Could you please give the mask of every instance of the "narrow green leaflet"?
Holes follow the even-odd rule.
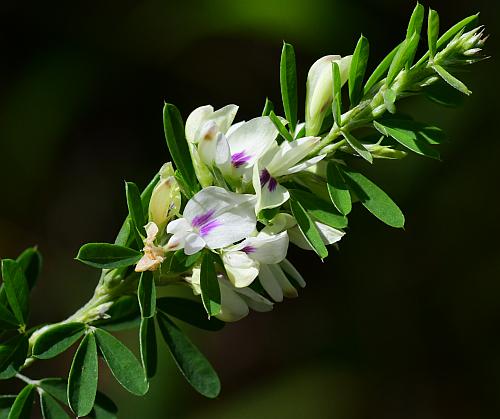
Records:
[[[347,227],[348,221],[346,216],[339,213],[335,207],[328,202],[326,202],[313,194],[302,190],[294,189],[289,189],[290,194],[298,201],[312,218],[322,223],[334,228],[343,228]]]
[[[89,417],[96,419],[118,419],[118,409],[115,403],[108,397],[104,394],[98,391],[96,397],[95,403],[93,409],[89,415]]]
[[[424,88],[423,91],[427,98],[432,101],[438,104],[443,106],[455,108],[461,106],[465,101],[466,96],[452,87],[447,83],[441,79],[440,80]]]
[[[76,258],[79,261],[89,266],[101,269],[110,269],[130,266],[136,264],[142,256],[141,252],[127,247],[106,243],[88,243],[81,247]]]
[[[152,271],[147,271],[142,273],[139,283],[138,290],[137,294],[142,318],[149,318],[155,316],[156,306],[156,289]]]
[[[360,173],[351,170],[341,169],[343,176],[351,190],[354,192],[365,208],[381,221],[392,227],[399,228],[404,227],[404,215],[398,207],[384,191]]]
[[[146,224],[144,212],[142,204],[139,190],[136,184],[131,182],[126,182],[126,192],[127,204],[131,221],[132,222],[131,226],[138,246],[142,249],[143,241],[143,236],[145,236],[144,225]]]
[[[203,257],[200,274],[200,283],[202,302],[209,317],[219,314],[221,309],[221,298],[219,284],[215,269],[215,259],[211,252],[206,251]]]
[[[68,379],[67,393],[70,408],[78,417],[85,416],[91,411],[94,404],[97,389],[98,375],[98,368],[97,349],[95,337],[93,333],[88,333],[81,342],[74,356]]]
[[[4,287],[8,301],[14,315],[21,325],[25,325],[27,321],[29,310],[29,287],[25,276],[20,266],[16,261],[9,259],[4,259],[1,264],[2,276],[4,283]]]
[[[18,395],[15,400],[9,412],[8,419],[29,419],[31,416],[31,412],[33,407],[35,392],[35,386],[28,383]]]
[[[128,215],[123,224],[115,240],[114,244],[123,246],[128,247],[130,246],[134,238],[132,234],[130,215]],[[160,177],[159,173],[157,173],[141,194],[141,200],[143,207],[143,212],[146,214],[148,210],[149,202],[154,188],[158,182]]]
[[[365,75],[369,54],[369,44],[368,39],[361,35],[360,39],[359,39],[352,57],[351,66],[350,66],[348,83],[349,91],[350,107],[352,108],[359,103],[363,95],[363,80]]]
[[[41,254],[36,247],[32,247],[27,249],[20,254],[16,260],[19,265],[22,269],[28,283],[29,289],[33,288],[40,274],[42,267],[43,259]]]
[[[40,403],[42,415],[44,419],[62,419],[69,418],[68,414],[65,411],[59,403],[51,396],[43,390],[40,394]]]
[[[54,357],[65,351],[79,339],[82,337],[85,332],[85,325],[81,323],[68,323],[50,326],[35,340],[32,351],[34,357],[41,359],[49,359]]]
[[[344,132],[342,132],[346,141],[353,150],[361,157],[370,163],[373,163],[373,158],[370,152],[366,149],[364,145],[357,140],[353,135],[348,132],[347,132],[342,131]]]
[[[393,82],[399,73],[405,66],[408,61],[414,56],[416,49],[418,45],[419,38],[419,34],[414,33],[412,37],[406,39],[401,43],[395,56],[389,68],[388,73],[386,80],[386,85],[390,86]]]
[[[28,338],[25,334],[21,334],[11,338],[0,345],[0,371],[8,373],[5,378],[10,378],[12,375],[10,370],[17,371],[24,362],[27,356],[29,347]]]
[[[288,131],[283,123],[274,112],[275,111],[271,111],[269,115],[269,117],[279,132],[279,133],[285,140],[290,141],[288,142],[293,141],[293,138],[289,131]]]
[[[67,381],[62,378],[46,378],[39,381],[39,385],[43,390],[62,403],[68,406],[67,385]]]
[[[433,68],[439,75],[444,81],[457,90],[461,92],[466,95],[470,95],[472,93],[463,82],[462,82],[452,75],[446,70],[442,67],[438,65],[433,65]]]
[[[385,106],[390,113],[395,114],[396,110],[395,104],[397,97],[396,93],[391,88],[387,88],[384,93],[383,95],[384,101]]]
[[[12,330],[17,329],[20,325],[18,321],[14,315],[13,315],[9,309],[2,304],[0,304],[0,329],[3,330]]]
[[[335,122],[339,128],[342,124],[341,116],[342,114],[341,88],[341,81],[340,70],[337,62],[333,60],[332,65],[332,74],[333,82],[332,86],[333,90],[332,95],[333,99],[332,104],[332,112]]]
[[[141,396],[147,393],[149,386],[142,366],[135,356],[124,344],[107,332],[101,329],[96,329],[95,332],[97,343],[102,354],[112,373],[118,382],[127,390],[133,394]]]
[[[16,398],[16,396],[14,395],[0,395],[0,419],[7,419],[9,414],[10,409]]]
[[[197,192],[199,187],[192,162],[188,144],[185,136],[184,125],[179,110],[172,104],[166,103],[163,110],[164,126],[164,130],[168,149],[177,169],[180,173],[184,182],[191,193]]]
[[[173,274],[178,273],[182,273],[188,271],[199,259],[203,254],[203,252],[199,252],[193,255],[186,255],[182,249],[171,253],[167,253],[167,259],[164,263],[165,269],[168,272]]]
[[[475,14],[468,17],[462,20],[456,24],[448,30],[438,39],[437,44],[436,51],[439,51],[441,47],[445,46],[450,40],[454,37],[463,29],[478,19],[479,14]],[[420,66],[424,64],[429,56],[429,52],[426,52],[422,58],[414,66]]]
[[[274,105],[267,97],[266,100],[265,105],[262,112],[262,116],[269,116],[272,111],[274,111]]]
[[[196,391],[209,398],[214,398],[218,396],[221,388],[220,381],[214,369],[205,357],[169,318],[162,314],[158,314],[158,323],[164,339],[178,367],[186,379]]]
[[[147,377],[150,378],[156,374],[157,366],[157,349],[155,325],[154,318],[144,318],[141,320],[140,331],[140,350],[142,365]]]
[[[439,154],[429,143],[426,139],[419,135],[418,126],[412,129],[412,121],[401,120],[393,119],[395,120],[386,119],[381,122],[374,121],[374,127],[383,135],[392,137],[394,139],[399,143],[410,150],[418,154],[436,159],[440,158]]]
[[[309,244],[322,260],[328,256],[328,251],[316,226],[300,202],[299,203],[292,195],[289,202],[292,212],[292,214],[296,220],[299,228]]]
[[[425,11],[423,7],[418,1],[412,13],[407,29],[406,38],[410,38],[415,33],[420,34],[424,18]]]
[[[216,331],[220,330],[224,327],[225,323],[215,317],[207,318],[203,305],[195,301],[177,297],[163,297],[157,300],[157,304],[158,310],[198,328],[209,331]]]
[[[428,38],[428,46],[430,55],[432,58],[435,56],[437,49],[437,42],[439,34],[439,16],[437,12],[433,9],[429,9],[428,18],[428,26],[427,30]]]
[[[346,215],[350,213],[352,208],[352,202],[349,190],[339,169],[336,163],[329,161],[327,167],[327,186],[329,195],[333,204],[341,214]]]
[[[298,107],[297,90],[297,81],[296,70],[295,53],[292,45],[285,43],[283,45],[280,63],[280,81],[282,100],[286,118],[289,121],[291,133],[294,131],[297,123],[297,111]]]
[[[399,44],[383,59],[373,72],[369,78],[366,83],[363,91],[363,95],[366,95],[374,85],[382,79],[388,70],[395,56],[399,50],[401,44]]]

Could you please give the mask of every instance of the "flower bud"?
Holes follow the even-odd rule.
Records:
[[[158,227],[162,232],[170,218],[179,212],[181,204],[181,195],[179,186],[174,176],[174,170],[171,163],[166,163],[162,168],[160,172],[160,180],[153,190],[149,205],[149,221],[154,222]]]
[[[341,81],[341,87],[347,80],[352,56],[347,56],[342,58],[338,55],[328,55],[317,60],[311,67],[308,73],[307,83],[306,104],[306,136],[314,136],[319,133],[324,119],[332,103],[333,97],[333,89],[332,62],[337,62],[340,71]]]

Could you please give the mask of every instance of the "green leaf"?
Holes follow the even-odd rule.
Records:
[[[446,70],[442,67],[438,65],[433,65],[433,69],[437,72],[442,79],[452,87],[466,95],[470,95],[472,93],[467,87],[464,83],[459,80],[452,75]]]
[[[96,419],[118,419],[118,409],[115,403],[108,397],[104,394],[98,391],[96,397],[94,407],[89,416]]]
[[[363,94],[363,80],[365,75],[369,54],[369,42],[362,34],[356,46],[352,59],[349,74],[348,84],[349,86],[349,91],[350,107],[352,108],[358,104],[362,98]]]
[[[299,202],[311,217],[320,222],[334,228],[343,228],[347,227],[348,221],[345,215],[340,214],[334,206],[311,193],[302,190],[294,189],[289,189],[290,194]]]
[[[140,350],[142,365],[147,377],[150,378],[156,374],[157,366],[157,348],[154,318],[144,318],[141,320],[140,331]]]
[[[144,228],[145,224],[146,224],[144,212],[142,204],[139,190],[136,184],[131,182],[125,182],[126,190],[127,204],[129,212],[130,219],[132,223],[131,226],[137,243],[140,248],[142,248],[143,242],[143,238],[146,234]]]
[[[30,384],[29,384],[23,388],[23,389],[16,398],[9,412],[8,419],[29,419],[31,416],[31,412],[33,407],[35,392],[35,386]]]
[[[438,51],[460,32],[460,31],[474,22],[478,19],[479,14],[475,14],[464,19],[459,22],[452,27],[447,31],[438,39],[437,44],[436,51]],[[420,66],[424,64],[429,56],[429,52],[426,52],[422,58],[414,66]]]
[[[88,333],[81,342],[74,356],[69,375],[67,388],[69,405],[72,411],[78,416],[86,416],[92,409],[96,395],[98,378],[98,365],[96,341],[95,337],[93,333]]]
[[[44,419],[60,419],[69,418],[68,414],[65,411],[59,403],[51,396],[45,392],[40,392],[40,402],[42,415]]]
[[[428,44],[430,56],[433,58],[436,53],[437,49],[437,42],[439,34],[439,17],[438,13],[434,10],[430,8],[428,16],[428,31],[427,29],[428,37]]]
[[[274,110],[274,105],[267,97],[266,100],[265,105],[262,112],[262,116],[269,116],[272,110],[273,112]]]
[[[14,395],[0,395],[0,419],[7,419],[9,414],[10,409],[16,398],[16,396]]]
[[[345,180],[350,188],[356,195],[364,207],[380,220],[388,225],[396,228],[400,228],[404,227],[404,216],[399,208],[390,198],[386,193],[371,181],[361,174],[352,170],[342,169],[342,173]]]
[[[332,104],[332,112],[334,120],[339,128],[342,124],[341,116],[342,112],[341,87],[341,81],[340,70],[337,62],[333,60],[332,65],[332,77],[333,81],[332,86],[333,90],[332,95],[333,99]]]
[[[392,137],[394,139],[399,143],[410,150],[418,154],[436,159],[439,159],[439,153],[430,146],[426,139],[419,135],[418,126],[412,127],[412,121],[393,119],[395,120],[385,119],[380,122],[374,121],[375,128],[383,135]]]
[[[406,38],[411,38],[414,33],[420,34],[423,23],[425,11],[423,7],[418,1],[412,13],[407,29]]]
[[[312,220],[307,213],[305,209],[300,202],[298,202],[295,198],[291,197],[289,202],[292,212],[292,214],[296,220],[299,228],[309,244],[322,260],[328,256],[328,251],[323,241],[317,228]]]
[[[391,88],[387,88],[384,93],[383,95],[384,101],[385,106],[389,112],[393,114],[396,112],[395,103],[397,96],[395,92]]]
[[[160,313],[157,318],[161,333],[178,367],[186,379],[196,391],[209,398],[214,398],[218,396],[220,392],[220,381],[215,371],[208,361],[193,344],[168,317]]]
[[[271,111],[269,115],[269,117],[279,132],[279,133],[285,140],[290,141],[288,142],[293,141],[293,137],[292,136],[280,119],[278,118],[274,112],[275,111]]]
[[[142,318],[149,318],[155,316],[156,306],[156,289],[154,280],[153,275],[151,271],[147,271],[142,273],[140,279],[137,292],[139,304],[141,310],[141,314]]]
[[[187,256],[182,249],[175,252],[167,254],[167,260],[162,267],[164,266],[167,268],[164,270],[172,274],[181,273],[188,271],[199,259],[202,256],[203,252],[199,252],[195,254]]]
[[[327,178],[326,176],[328,192],[332,202],[337,209],[341,214],[346,215],[350,213],[352,208],[352,203],[350,194],[348,188],[340,171],[336,164],[330,161],[327,166]]]
[[[42,268],[43,260],[41,254],[36,247],[32,247],[27,249],[20,254],[16,260],[19,265],[22,269],[26,278],[28,285],[30,291],[34,286],[38,278]]]
[[[127,247],[106,243],[88,243],[81,247],[76,258],[79,261],[89,266],[101,269],[109,269],[125,267],[135,265],[142,256],[142,253],[136,250]]]
[[[224,327],[225,323],[215,317],[207,318],[203,305],[195,301],[177,297],[163,297],[157,300],[157,306],[159,311],[174,317],[200,329],[211,331],[216,331],[220,330]]]
[[[92,322],[92,326],[102,327],[109,331],[115,331],[135,328],[139,325],[141,317],[138,300],[136,296],[126,295],[121,297],[113,303],[106,313],[110,318]]]
[[[0,329],[5,330],[12,330],[16,329],[20,326],[19,323],[16,318],[7,307],[6,307],[2,304],[0,304]]]
[[[363,95],[366,95],[374,85],[382,79],[388,70],[390,66],[393,61],[395,56],[399,50],[401,44],[399,44],[383,59],[373,72],[367,81],[364,88]]]
[[[63,404],[68,405],[68,401],[67,382],[64,378],[46,378],[39,381],[39,385],[44,391],[48,393]]]
[[[292,45],[285,43],[283,45],[280,63],[280,81],[282,100],[286,118],[290,125],[290,131],[294,132],[297,122],[297,108],[298,104],[297,95],[297,81],[296,70],[295,53]]]
[[[388,73],[386,80],[386,85],[390,86],[400,72],[405,66],[408,61],[414,56],[419,40],[419,33],[414,33],[411,37],[406,39],[401,43],[395,56],[389,68]]]
[[[127,390],[133,394],[141,396],[147,393],[149,386],[142,366],[133,353],[121,342],[109,333],[101,329],[96,329],[95,333],[98,345],[101,352],[112,373],[118,382]]]
[[[370,152],[366,149],[364,145],[357,140],[353,135],[348,132],[343,131],[342,134],[343,134],[346,141],[353,150],[361,157],[370,163],[373,163],[373,158]]]
[[[200,280],[201,295],[204,307],[209,317],[219,314],[221,309],[221,297],[219,285],[215,269],[215,259],[211,252],[205,252],[201,265]]]
[[[13,313],[20,325],[25,325],[27,321],[29,310],[29,287],[25,276],[20,266],[16,261],[9,259],[3,259],[1,266],[4,287],[8,301]]]
[[[131,224],[130,215],[128,215],[123,224],[115,240],[114,244],[123,246],[128,247],[131,245],[134,238],[131,234]],[[143,191],[141,195],[141,200],[143,207],[143,211],[145,214],[147,213],[152,193],[160,178],[160,174],[158,172],[151,181]]]
[[[465,98],[463,94],[452,87],[447,83],[440,78],[438,81],[428,86],[424,87],[423,91],[427,98],[432,101],[438,104],[443,106],[455,108],[463,105]]]
[[[191,193],[196,193],[199,189],[198,182],[195,173],[188,144],[185,136],[184,125],[179,110],[172,104],[166,103],[163,110],[164,126],[164,130],[168,149],[177,169],[180,173],[184,182]]]
[[[13,337],[8,340],[0,345],[0,371],[4,372],[9,368],[17,371],[22,364],[24,363],[28,353],[29,345],[28,338],[25,334],[21,334]],[[4,378],[10,378],[9,376]]]
[[[81,323],[72,322],[74,323],[69,323],[50,326],[36,339],[32,349],[34,357],[41,359],[49,359],[54,357],[65,351],[74,344],[77,340],[81,338],[85,332],[85,325]]]

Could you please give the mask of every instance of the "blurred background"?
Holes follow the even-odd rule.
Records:
[[[463,78],[474,93],[460,109],[445,109],[420,98],[404,102],[401,109],[445,129],[450,141],[441,147],[442,164],[412,155],[402,161],[378,163],[365,171],[395,199],[407,216],[406,230],[389,229],[358,206],[350,217],[349,233],[325,264],[305,252],[292,251],[293,260],[308,282],[299,299],[277,305],[272,313],[252,315],[216,334],[192,332],[192,336],[220,373],[224,391],[216,401],[205,400],[188,387],[162,346],[160,370],[147,397],[140,399],[125,393],[102,367],[101,388],[120,406],[119,418],[242,419],[253,418],[418,419],[500,418],[500,236],[497,156],[500,152],[498,133],[498,5],[492,1],[434,0],[423,3],[440,12],[442,29],[477,11],[491,36],[486,48],[491,60],[476,65]],[[282,0],[175,2],[155,0],[115,1],[50,3],[1,2],[0,43],[3,64],[0,68],[0,257],[16,257],[26,246],[38,244],[45,258],[44,274],[33,294],[33,317],[39,322],[58,321],[87,301],[97,281],[97,273],[73,260],[82,242],[112,241],[127,211],[122,182],[129,179],[144,187],[163,162],[169,160],[163,135],[162,108],[164,100],[177,104],[185,118],[196,106],[209,103],[217,107],[230,103],[240,104],[239,120],[259,115],[266,96],[279,104],[279,58],[283,39],[295,46],[302,99],[308,67],[321,55],[351,54],[361,31],[371,44],[370,70],[404,35],[414,1]],[[29,371],[32,377],[67,374],[71,357],[38,363]],[[119,336],[135,346],[136,332],[125,332]],[[16,391],[17,383],[1,383],[3,393]]]

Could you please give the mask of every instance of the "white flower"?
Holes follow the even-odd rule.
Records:
[[[308,73],[306,88],[306,135],[317,135],[320,131],[323,120],[328,111],[332,102],[333,94],[332,62],[337,62],[340,71],[341,81],[341,87],[347,80],[352,56],[347,56],[342,58],[338,55],[328,55],[317,60],[311,67]]]
[[[334,228],[314,220],[315,227],[316,226],[321,237],[325,245],[333,244],[341,240],[345,233],[344,231]],[[289,236],[292,243],[305,250],[313,250],[312,248],[298,226],[294,226],[288,230]]]
[[[278,264],[268,265],[262,265],[259,275],[259,279],[261,284],[264,289],[274,301],[279,302],[283,301],[283,297],[294,298],[298,296],[297,290],[288,279],[287,275],[294,279],[301,288],[305,287],[306,283],[300,274],[287,259],[285,259]]]
[[[249,314],[249,308],[259,312],[266,312],[271,311],[273,307],[273,303],[266,298],[249,288],[236,288],[226,279],[222,275],[218,275],[218,279],[221,295],[221,311],[215,317],[226,322],[232,322],[237,321]],[[200,268],[194,268],[191,276],[185,279],[192,287],[194,294],[201,295],[200,282]]]
[[[256,210],[257,214],[262,209],[278,207],[289,199],[289,193],[286,188],[279,184],[277,180],[278,177],[302,171],[315,164],[326,156],[320,155],[302,162],[308,155],[321,138],[315,137],[305,137],[290,142],[284,141],[278,146],[276,142],[258,162],[254,167],[253,172],[253,186],[257,196]]]
[[[264,230],[256,236],[247,238],[242,242],[222,250],[222,259],[229,279],[235,287],[241,288],[250,285],[259,273],[259,267],[264,264],[275,264],[281,262],[286,256],[288,245],[288,236],[286,231],[276,234],[267,234]]]
[[[212,249],[218,249],[228,246],[249,236],[256,229],[256,219],[254,211],[255,196],[251,195],[233,193],[219,187],[212,186],[202,190],[190,199],[183,212],[183,217],[170,222],[167,226],[167,233],[172,234],[165,248],[170,251],[184,248],[185,254],[190,255],[196,253],[205,247]]]
[[[193,111],[186,120],[185,129],[186,140],[191,143],[198,143],[207,132],[210,126],[215,126],[215,130],[224,134],[228,131],[235,117],[239,107],[235,105],[228,105],[216,111],[214,109],[211,105],[206,105],[198,108]]]
[[[146,232],[147,236],[144,240],[145,245],[143,249],[144,254],[137,264],[135,268],[135,272],[154,271],[158,269],[158,268],[164,260],[164,256],[165,252],[163,248],[154,244],[154,242],[159,231],[158,226],[153,222],[149,222],[145,227]]]
[[[168,221],[179,212],[181,203],[181,195],[179,186],[174,176],[174,170],[171,163],[166,163],[160,171],[160,179],[159,181],[153,190],[150,201],[148,213],[149,215],[149,220],[157,225],[159,230],[163,231]]]

